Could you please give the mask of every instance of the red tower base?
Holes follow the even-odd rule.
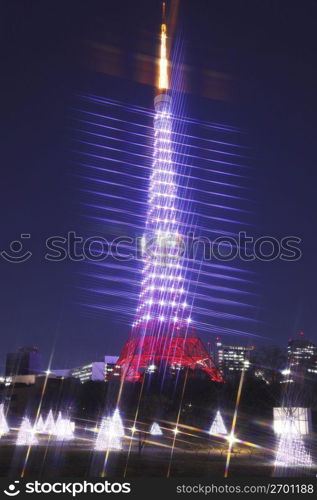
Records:
[[[123,349],[117,363],[121,370],[121,380],[136,382],[141,380],[145,372],[160,370],[163,366],[175,369],[180,369],[188,367],[193,370],[199,369],[206,373],[212,381],[223,382],[223,378],[221,372],[217,369],[202,342],[199,338],[191,333],[186,336],[181,336],[178,332],[178,335],[172,336],[162,336],[158,337],[153,335],[130,337]]]

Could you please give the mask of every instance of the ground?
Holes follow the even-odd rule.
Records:
[[[108,456],[103,452],[94,451],[91,441],[83,439],[72,443],[49,443],[43,440],[38,446],[33,446],[28,453],[28,448],[24,446],[18,447],[6,440],[1,440],[0,459],[0,477],[15,477],[20,476],[24,468],[26,478],[95,477],[101,477],[105,462],[106,477],[114,477],[118,478],[127,477],[166,477],[170,469],[170,477],[185,478],[192,477],[209,478],[223,478],[227,454],[227,448],[222,442],[208,441],[203,445],[195,446],[186,444],[186,450],[182,441],[176,444],[171,458],[171,448],[168,444],[159,447],[154,444],[145,444],[140,453],[138,440],[133,441],[129,452],[130,439],[124,439],[123,450],[110,452]],[[273,454],[265,450],[252,449],[243,445],[234,448],[231,458],[229,472],[230,478],[271,477],[273,473]],[[315,471],[309,471],[308,475],[315,475]]]

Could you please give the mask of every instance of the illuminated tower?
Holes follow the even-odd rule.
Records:
[[[154,151],[148,198],[148,206],[144,238],[142,238],[143,274],[142,286],[131,334],[118,360],[121,371],[122,380],[139,381],[145,372],[162,371],[169,369],[178,370],[188,367],[193,370],[199,368],[207,373],[211,380],[222,381],[222,376],[215,367],[201,340],[195,335],[192,325],[191,312],[187,300],[188,283],[186,277],[186,267],[182,253],[184,249],[186,227],[182,219],[183,215],[178,196],[177,168],[174,159],[172,103],[168,88],[167,30],[163,12],[163,23],[161,27],[161,38],[158,89],[154,102],[155,113],[154,122]]]

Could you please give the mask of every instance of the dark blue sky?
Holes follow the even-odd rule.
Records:
[[[69,118],[76,91],[90,92],[147,107],[151,106],[153,87],[139,83],[133,62],[135,54],[155,56],[155,34],[159,27],[160,4],[154,0],[127,2],[94,1],[88,2],[26,2],[20,0],[1,5],[1,15],[4,25],[6,55],[1,73],[3,129],[1,152],[2,177],[1,188],[1,251],[22,233],[32,233],[31,243],[27,242],[34,255],[26,264],[12,264],[0,259],[1,277],[0,296],[1,304],[0,327],[2,342],[1,367],[6,352],[22,345],[38,345],[46,362],[55,344],[54,366],[59,367],[76,364],[118,352],[129,331],[113,312],[97,315],[84,313],[79,303],[82,298],[76,286],[79,263],[45,263],[43,243],[46,237],[72,230],[82,232],[84,227],[78,206],[80,199],[69,156]],[[310,339],[316,339],[316,268],[315,261],[316,233],[313,228],[316,212],[316,75],[315,56],[317,47],[315,25],[317,3],[308,0],[302,4],[286,1],[180,1],[178,24],[184,44],[184,59],[190,68],[188,86],[188,110],[200,120],[224,122],[249,129],[248,141],[254,152],[254,185],[258,233],[276,236],[295,235],[303,238],[303,257],[298,263],[255,263],[260,292],[258,333],[266,337],[265,341],[283,344],[301,328]],[[207,99],[201,75],[207,73],[230,76],[230,87],[220,102],[217,87],[210,92],[215,99]],[[98,71],[93,71],[96,46],[117,48],[122,55],[120,68],[111,76],[107,60],[98,59]]]

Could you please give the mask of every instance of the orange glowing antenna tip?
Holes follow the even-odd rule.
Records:
[[[165,16],[165,2],[163,2],[162,7],[162,20],[161,29],[160,50],[159,73],[159,77],[158,88],[165,91],[168,87],[168,72],[167,49],[167,30]]]

